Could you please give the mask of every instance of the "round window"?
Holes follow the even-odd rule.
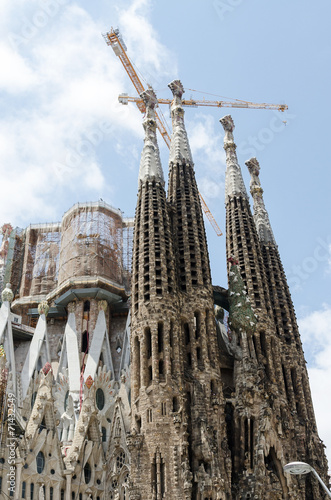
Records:
[[[100,388],[98,388],[96,392],[96,405],[99,410],[102,410],[105,404],[105,399],[103,390]]]
[[[36,462],[37,468],[38,473],[40,474],[43,472],[45,464],[45,459],[44,455],[41,451],[37,454],[36,458]]]

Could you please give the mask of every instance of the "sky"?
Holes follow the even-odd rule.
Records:
[[[330,167],[330,33],[331,3],[326,0],[316,0],[313,4],[305,0],[166,0],[85,1],[61,0],[2,0],[0,8],[0,225],[9,222],[14,226],[25,227],[31,223],[60,221],[63,214],[76,202],[95,201],[101,198],[130,217],[134,215],[140,155],[143,143],[142,116],[134,104],[123,106],[117,102],[120,92],[136,96],[133,86],[120,62],[101,34],[118,26],[128,49],[128,54],[142,77],[144,85],[151,84],[159,97],[172,98],[168,83],[180,77],[186,91],[183,97],[210,100],[241,99],[254,102],[288,104],[288,111],[216,108],[206,107],[186,108],[185,119],[194,160],[199,189],[223,232],[225,228],[224,190],[225,158],[223,148],[223,129],[218,120],[230,112],[235,122],[235,137],[238,155],[247,189],[250,183],[245,161],[255,155],[261,167],[260,177],[266,205],[288,279],[303,341],[320,437],[325,442],[331,465],[330,390],[331,370],[331,286]],[[206,219],[206,227],[214,284],[226,287],[225,235],[218,237]],[[168,149],[159,136],[161,156],[166,179],[168,170]],[[161,110],[170,126],[169,109],[164,105]]]

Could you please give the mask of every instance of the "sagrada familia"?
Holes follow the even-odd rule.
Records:
[[[147,110],[143,122],[145,137],[141,158],[135,219],[128,219],[103,201],[73,205],[59,223],[31,225],[23,230],[4,227],[0,263],[3,292],[0,314],[0,437],[0,499],[59,500],[220,500],[259,499],[324,500],[325,494],[312,474],[293,477],[282,469],[290,461],[307,461],[327,482],[327,459],[317,431],[306,366],[290,292],[265,205],[259,177],[260,165],[255,157],[245,162],[251,175],[250,191],[254,202],[253,214],[236,155],[233,119],[228,115],[220,120],[225,132],[226,169],[225,192],[228,288],[212,285],[206,236],[191,152],[184,122],[181,81],[176,80],[169,85],[173,95],[171,109],[172,127],[167,194],[156,136],[155,95],[151,89],[141,94]]]

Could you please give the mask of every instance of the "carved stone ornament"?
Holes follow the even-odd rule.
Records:
[[[8,283],[7,282],[6,286],[1,295],[2,297],[2,302],[12,302],[14,295],[11,289],[11,285]]]
[[[144,101],[146,108],[146,112],[143,123],[143,127],[145,132],[144,145],[141,156],[139,172],[139,183],[150,182],[154,180],[161,183],[164,187],[164,179],[160,156],[159,151],[156,134],[157,125],[156,124],[156,117],[154,108],[157,103],[157,97],[152,89],[148,89],[140,94],[140,96]]]
[[[68,313],[74,313],[76,308],[76,303],[74,302],[70,302],[67,306]]]
[[[245,162],[246,166],[247,166],[251,176],[250,186],[250,190],[254,201],[254,219],[258,234],[261,241],[275,245],[276,243],[271,226],[268,213],[265,207],[263,197],[263,190],[261,186],[259,177],[260,167],[258,160],[255,157]]]
[[[137,487],[135,487],[132,483],[129,488],[129,496],[130,500],[141,500],[141,496]]]
[[[175,426],[175,428],[179,428],[181,424],[182,420],[181,414],[179,412],[175,412],[177,413],[174,413],[173,417],[173,421]]]
[[[140,449],[142,444],[143,438],[143,436],[134,432],[130,433],[132,434],[127,435],[126,442],[127,442],[127,446],[130,452],[135,448],[138,450]]]
[[[98,309],[99,311],[103,310],[105,312],[107,310],[108,304],[106,300],[101,300],[99,301],[98,302]]]
[[[232,133],[235,127],[234,122],[231,115],[227,115],[225,116],[219,120],[223,127],[225,131],[231,132]]]
[[[184,92],[184,88],[180,80],[175,80],[171,82],[168,86],[172,92],[174,96],[181,98]]]
[[[91,376],[92,375],[89,375],[85,382],[86,387],[89,389],[91,388],[94,382]]]
[[[48,301],[43,301],[39,303],[38,307],[38,311],[39,315],[45,314],[46,317],[49,311],[49,306],[47,302]]]
[[[45,362],[47,363],[45,364],[42,370],[45,376],[47,375],[52,368],[50,363],[49,362]]]
[[[226,166],[227,164],[225,180],[225,198],[227,201],[229,196],[233,196],[240,195],[248,199],[248,197],[236,153],[236,145],[234,141],[233,133],[235,126],[231,115],[227,115],[220,119],[220,121],[225,131],[224,144],[224,149],[226,152]]]

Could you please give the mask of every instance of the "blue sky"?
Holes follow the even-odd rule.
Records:
[[[236,124],[235,135],[239,158],[247,188],[250,180],[244,163],[250,156],[257,156],[261,166],[260,178],[264,191],[264,199],[289,281],[304,344],[321,438],[331,447],[329,384],[331,373],[331,256],[329,138],[330,102],[329,92],[331,48],[329,30],[331,4],[326,1],[244,0],[173,1],[161,2],[146,0],[79,2],[67,0],[2,0],[0,10],[0,58],[1,62],[0,87],[0,173],[1,177],[0,224],[10,222],[16,226],[25,227],[30,223],[60,220],[64,212],[76,202],[103,199],[129,216],[135,213],[138,169],[143,136],[140,114],[133,104],[125,107],[118,104],[117,97],[122,91],[134,96],[134,89],[119,61],[100,35],[112,27],[120,27],[131,58],[147,81],[152,84],[159,97],[171,97],[166,85],[178,76],[186,89],[185,97],[225,100],[229,97],[257,102],[286,103],[290,109],[283,114],[265,110],[216,109],[203,107],[186,110],[186,122],[194,158],[199,188],[220,227],[225,230],[223,130],[218,119],[230,112]],[[225,238],[218,238],[206,221],[214,284],[226,286]],[[167,148],[159,139],[163,167],[167,178]],[[162,111],[169,123],[169,110],[165,106]]]

